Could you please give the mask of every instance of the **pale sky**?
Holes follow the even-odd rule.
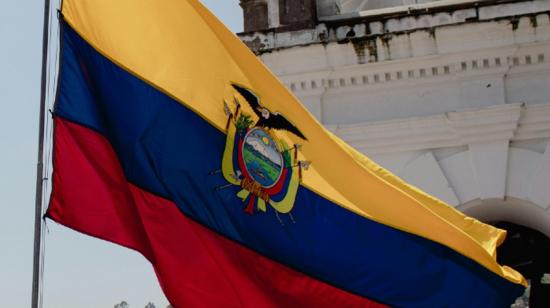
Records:
[[[43,0],[0,0],[0,100],[0,209],[0,291],[2,307],[30,307],[31,287],[35,181],[42,35]],[[161,291],[151,265],[136,252],[80,234],[48,221],[47,226],[44,283],[44,308],[83,308],[112,307],[123,300],[127,301],[131,307],[143,307],[149,302],[154,302],[156,306],[164,308],[168,303]],[[242,13],[237,0],[201,0],[234,32],[242,31]],[[54,30],[51,35],[55,40],[57,36]],[[55,54],[51,58],[52,62],[56,61]],[[53,98],[53,90],[48,95]]]

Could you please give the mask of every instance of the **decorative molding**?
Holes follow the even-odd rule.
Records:
[[[371,63],[340,67],[336,69],[285,75],[279,76],[287,88],[299,96],[319,95],[326,89],[334,91],[347,91],[369,87],[374,87],[392,83],[401,83],[415,81],[434,81],[438,82],[453,78],[470,77],[474,75],[514,73],[515,72],[550,70],[550,43],[536,43],[522,46],[521,51],[516,48],[504,48],[485,50],[481,55],[479,51],[470,53],[452,54],[441,56],[431,56],[419,58],[399,60],[383,63]]]
[[[517,103],[513,104],[497,105],[492,107],[452,112],[440,115],[360,124],[329,126],[328,128],[351,145],[363,152],[369,154],[400,152],[461,146],[478,143],[498,141],[512,141],[542,138],[550,138],[550,104],[527,106]]]
[[[467,110],[459,112],[451,112],[447,113],[448,125],[452,128],[454,133],[458,138],[462,144],[470,144],[489,143],[495,141],[504,141],[513,140],[515,132],[518,126],[518,121],[521,114],[522,104],[506,104],[508,105],[493,106],[488,108]]]
[[[524,108],[522,114],[520,118],[519,128],[516,132],[514,139],[518,141],[522,140],[526,140],[538,138],[548,138],[550,135],[550,110],[549,106],[545,104],[546,105],[535,105]]]

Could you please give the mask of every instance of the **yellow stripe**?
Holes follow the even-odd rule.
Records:
[[[227,119],[223,111],[223,100],[232,101],[234,93],[229,83],[234,82],[255,90],[260,96],[263,104],[272,110],[281,112],[292,122],[296,124],[310,141],[304,143],[292,136],[279,134],[289,142],[303,143],[302,158],[312,161],[312,167],[303,174],[303,184],[330,200],[362,216],[410,233],[441,243],[474,260],[499,275],[513,282],[526,284],[520,274],[506,267],[502,267],[495,261],[495,248],[504,238],[504,232],[465,216],[438,200],[408,185],[349,147],[326,131],[316,120],[250,51],[206,9],[196,0],[64,0],[62,11],[67,22],[88,42],[102,54],[138,77],[190,108],[222,131]]]
[[[506,235],[506,231],[494,227],[467,216],[444,202],[434,197],[427,194],[415,187],[408,184],[371,160],[367,157],[351,147],[336,136],[333,135],[334,140],[339,143],[342,147],[349,151],[350,155],[354,156],[358,163],[364,168],[374,173],[381,179],[398,188],[428,208],[435,214],[463,232],[479,245],[496,261],[496,255],[497,247],[504,242]],[[515,270],[506,266],[501,267],[502,272],[495,272],[513,282],[517,282],[527,286],[525,279]]]

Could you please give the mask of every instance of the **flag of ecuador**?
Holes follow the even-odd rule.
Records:
[[[62,7],[62,45],[58,95],[55,108],[54,185],[47,216],[72,229],[137,250],[153,264],[163,290],[171,303],[177,307],[335,307],[352,306],[375,307],[505,307],[523,292],[525,281],[517,272],[496,262],[496,247],[504,240],[505,232],[471,219],[405,183],[329,134],[232,33],[225,28],[198,0],[64,0]]]

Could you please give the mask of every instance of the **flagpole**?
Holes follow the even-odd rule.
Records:
[[[43,33],[42,52],[41,86],[39,120],[38,150],[36,184],[35,205],[34,245],[33,252],[33,274],[31,308],[40,308],[42,304],[40,293],[42,288],[42,258],[43,222],[42,218],[43,212],[43,197],[44,159],[44,139],[46,103],[46,98],[48,51],[49,45],[48,39],[49,27],[50,5],[50,0],[45,0],[44,5]]]

